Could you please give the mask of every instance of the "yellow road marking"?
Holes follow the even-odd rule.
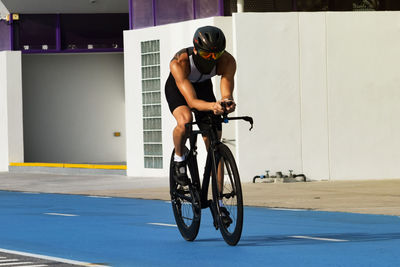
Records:
[[[124,165],[109,165],[89,164],[75,164],[55,163],[11,163],[8,165],[12,166],[16,166],[35,167],[44,167],[65,168],[74,168],[95,169],[109,169],[122,170],[126,170],[128,166]]]

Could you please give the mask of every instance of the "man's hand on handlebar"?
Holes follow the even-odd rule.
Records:
[[[222,99],[220,102],[222,107],[224,108],[224,112],[226,113],[230,113],[234,111],[235,111],[236,105],[236,104],[233,99]]]
[[[214,102],[213,110],[212,110],[215,116],[216,115],[222,115],[225,111],[223,107],[222,106],[220,101],[216,102]]]
[[[236,105],[236,103],[231,99],[223,99],[219,101],[214,103],[213,109],[213,113],[216,115],[221,115],[225,113],[227,114],[232,112],[235,111]]]

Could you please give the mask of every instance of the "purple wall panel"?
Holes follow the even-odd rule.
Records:
[[[133,11],[133,28],[141,28],[153,26],[154,22],[153,13],[153,1],[151,0],[131,0],[133,1],[132,5]]]
[[[6,21],[2,20],[0,20],[0,51],[11,50],[11,45],[10,36],[11,26],[8,25]]]
[[[196,18],[204,18],[208,17],[219,16],[220,14],[219,5],[219,1],[217,0],[195,0],[195,4]]]
[[[135,29],[149,27],[171,23],[201,18],[216,16],[224,16],[224,3],[226,0],[155,0],[130,0],[130,13],[131,29]]]
[[[68,52],[97,51],[122,51],[123,43],[123,30],[129,30],[129,14],[117,14],[114,13],[110,14],[20,14],[20,19],[13,22],[14,34],[14,48],[25,53]]]
[[[155,0],[156,5],[155,7],[156,21],[156,25],[160,25],[165,24],[182,21],[194,19],[193,8],[193,0],[177,0],[171,1],[159,0]]]
[[[61,33],[60,31],[61,39],[61,49],[88,49],[88,45],[92,45],[92,49],[119,48],[123,47],[123,30],[129,29],[129,19],[128,14],[61,14],[60,17]]]
[[[52,50],[56,49],[56,37],[57,15],[51,14],[47,15],[25,14],[20,16],[20,20],[15,22],[18,26],[17,29],[18,31],[16,43],[17,49],[24,50],[24,46],[29,45],[29,49],[42,49],[42,45],[47,45],[48,49]]]

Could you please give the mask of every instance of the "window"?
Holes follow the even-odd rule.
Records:
[[[163,168],[162,159],[163,161],[162,154],[161,107],[160,74],[160,40],[153,40],[151,41],[141,42],[141,55],[142,77],[142,97],[143,119],[144,160],[144,168]]]

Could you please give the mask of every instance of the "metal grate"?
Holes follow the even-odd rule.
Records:
[[[329,0],[297,0],[297,11],[325,11],[329,10]]]
[[[380,1],[378,0],[356,0],[358,1],[353,1],[352,5],[354,11],[372,11],[377,10],[379,9]]]
[[[275,11],[275,7],[274,2],[273,0],[246,0],[244,3],[244,11],[247,12],[270,12]]]
[[[143,121],[144,158],[144,167],[147,168],[157,168],[155,169],[163,168],[162,146],[161,115],[160,68],[160,40],[152,40],[150,41],[141,42],[141,55],[142,77],[142,99]]]
[[[280,11],[278,9],[280,5],[287,5],[292,6],[292,1],[294,0],[245,0],[244,3],[244,12],[269,12]],[[224,3],[225,7],[229,9],[225,11],[225,15],[230,15],[233,13],[237,12],[237,0],[225,0]],[[290,9],[285,11],[291,11],[291,7]]]

